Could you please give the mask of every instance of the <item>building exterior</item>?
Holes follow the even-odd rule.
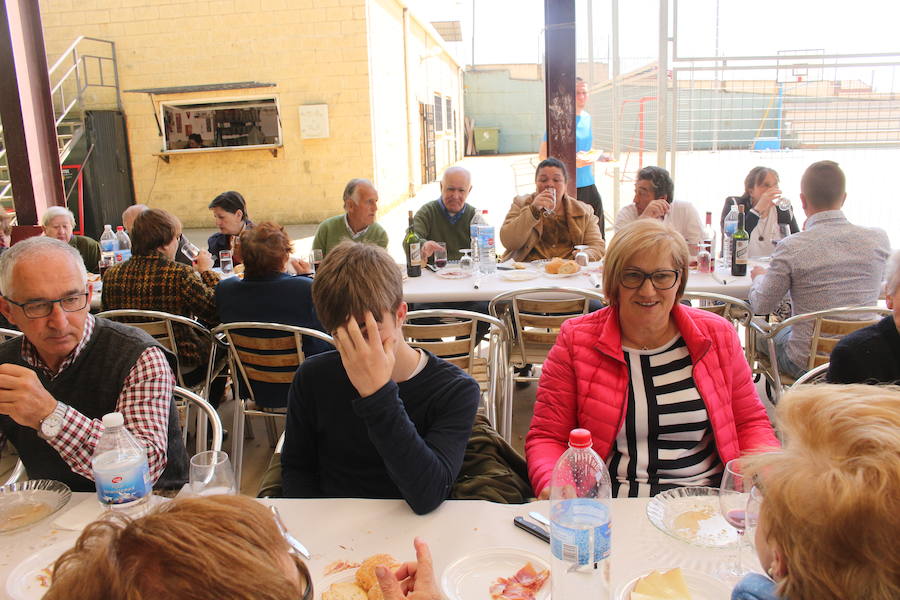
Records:
[[[250,218],[284,223],[317,222],[341,211],[343,185],[352,177],[370,177],[379,191],[382,210],[405,198],[463,155],[462,69],[430,24],[414,16],[402,0],[44,0],[41,5],[49,65],[80,35],[114,41],[136,200],[178,214],[186,227],[210,225],[207,203],[223,190],[238,190],[247,198]],[[186,149],[190,134],[200,134],[204,148]]]

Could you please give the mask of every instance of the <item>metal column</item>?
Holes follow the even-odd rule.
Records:
[[[58,153],[57,137],[38,1],[30,0],[0,0],[0,90],[0,118],[3,123],[9,170],[18,222],[20,226],[35,226],[46,207],[65,204],[63,185]],[[29,236],[23,231],[13,231],[14,240]]]
[[[575,79],[576,55],[575,4],[574,0],[545,0],[545,53],[546,119],[548,135],[548,156],[556,157],[566,165],[569,174],[568,183],[568,194],[575,198],[577,194],[575,155],[576,151],[575,124]]]
[[[657,166],[665,168],[666,164],[666,143],[668,88],[668,4],[669,0],[659,0],[659,51],[657,81]]]

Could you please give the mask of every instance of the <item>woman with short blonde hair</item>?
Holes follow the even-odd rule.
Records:
[[[52,585],[44,596],[45,600],[81,599],[104,600],[158,600],[169,598],[184,600],[295,600],[313,598],[312,582],[304,563],[290,553],[290,549],[266,508],[255,500],[241,496],[212,496],[180,499],[162,505],[145,516],[134,520],[118,513],[90,524],[82,533],[74,547],[63,554],[55,564]]]
[[[689,276],[687,243],[675,229],[656,220],[641,219],[624,226],[611,241],[606,257],[604,291],[610,306],[565,322],[544,364],[531,426],[526,438],[526,454],[532,486],[539,497],[548,497],[551,472],[566,447],[570,430],[580,427],[592,431],[594,448],[609,464],[614,496],[649,496],[680,486],[719,486],[724,463],[749,451],[779,445],[755,389],[737,334],[729,322],[715,314],[679,304]]]
[[[756,537],[757,554],[772,580],[751,574],[736,587],[734,598],[741,600],[773,597],[794,600],[892,600],[900,597],[900,436],[900,387],[863,385],[806,385],[790,391],[776,407],[776,419],[786,441],[783,451],[743,459],[744,474],[758,479],[762,500]]]

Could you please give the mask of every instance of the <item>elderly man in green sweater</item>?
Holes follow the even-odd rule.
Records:
[[[424,241],[421,254],[426,258],[430,258],[438,247],[438,242],[446,243],[448,260],[458,260],[460,256],[460,249],[470,248],[470,226],[472,222],[481,223],[481,215],[475,208],[465,202],[472,188],[470,172],[462,167],[450,167],[445,171],[441,181],[441,197],[422,206],[414,216],[414,230]]]
[[[378,192],[369,180],[355,177],[349,181],[344,189],[343,200],[345,213],[327,219],[320,223],[313,241],[312,248],[322,250],[323,256],[327,254],[335,247],[344,240],[373,243],[385,249],[388,245],[388,236],[383,227],[374,221],[377,213]]]

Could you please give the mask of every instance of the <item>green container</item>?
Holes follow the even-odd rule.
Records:
[[[474,130],[475,145],[477,153],[480,154],[486,151],[491,151],[496,154],[499,152],[499,142],[500,128],[496,127],[475,127]]]

